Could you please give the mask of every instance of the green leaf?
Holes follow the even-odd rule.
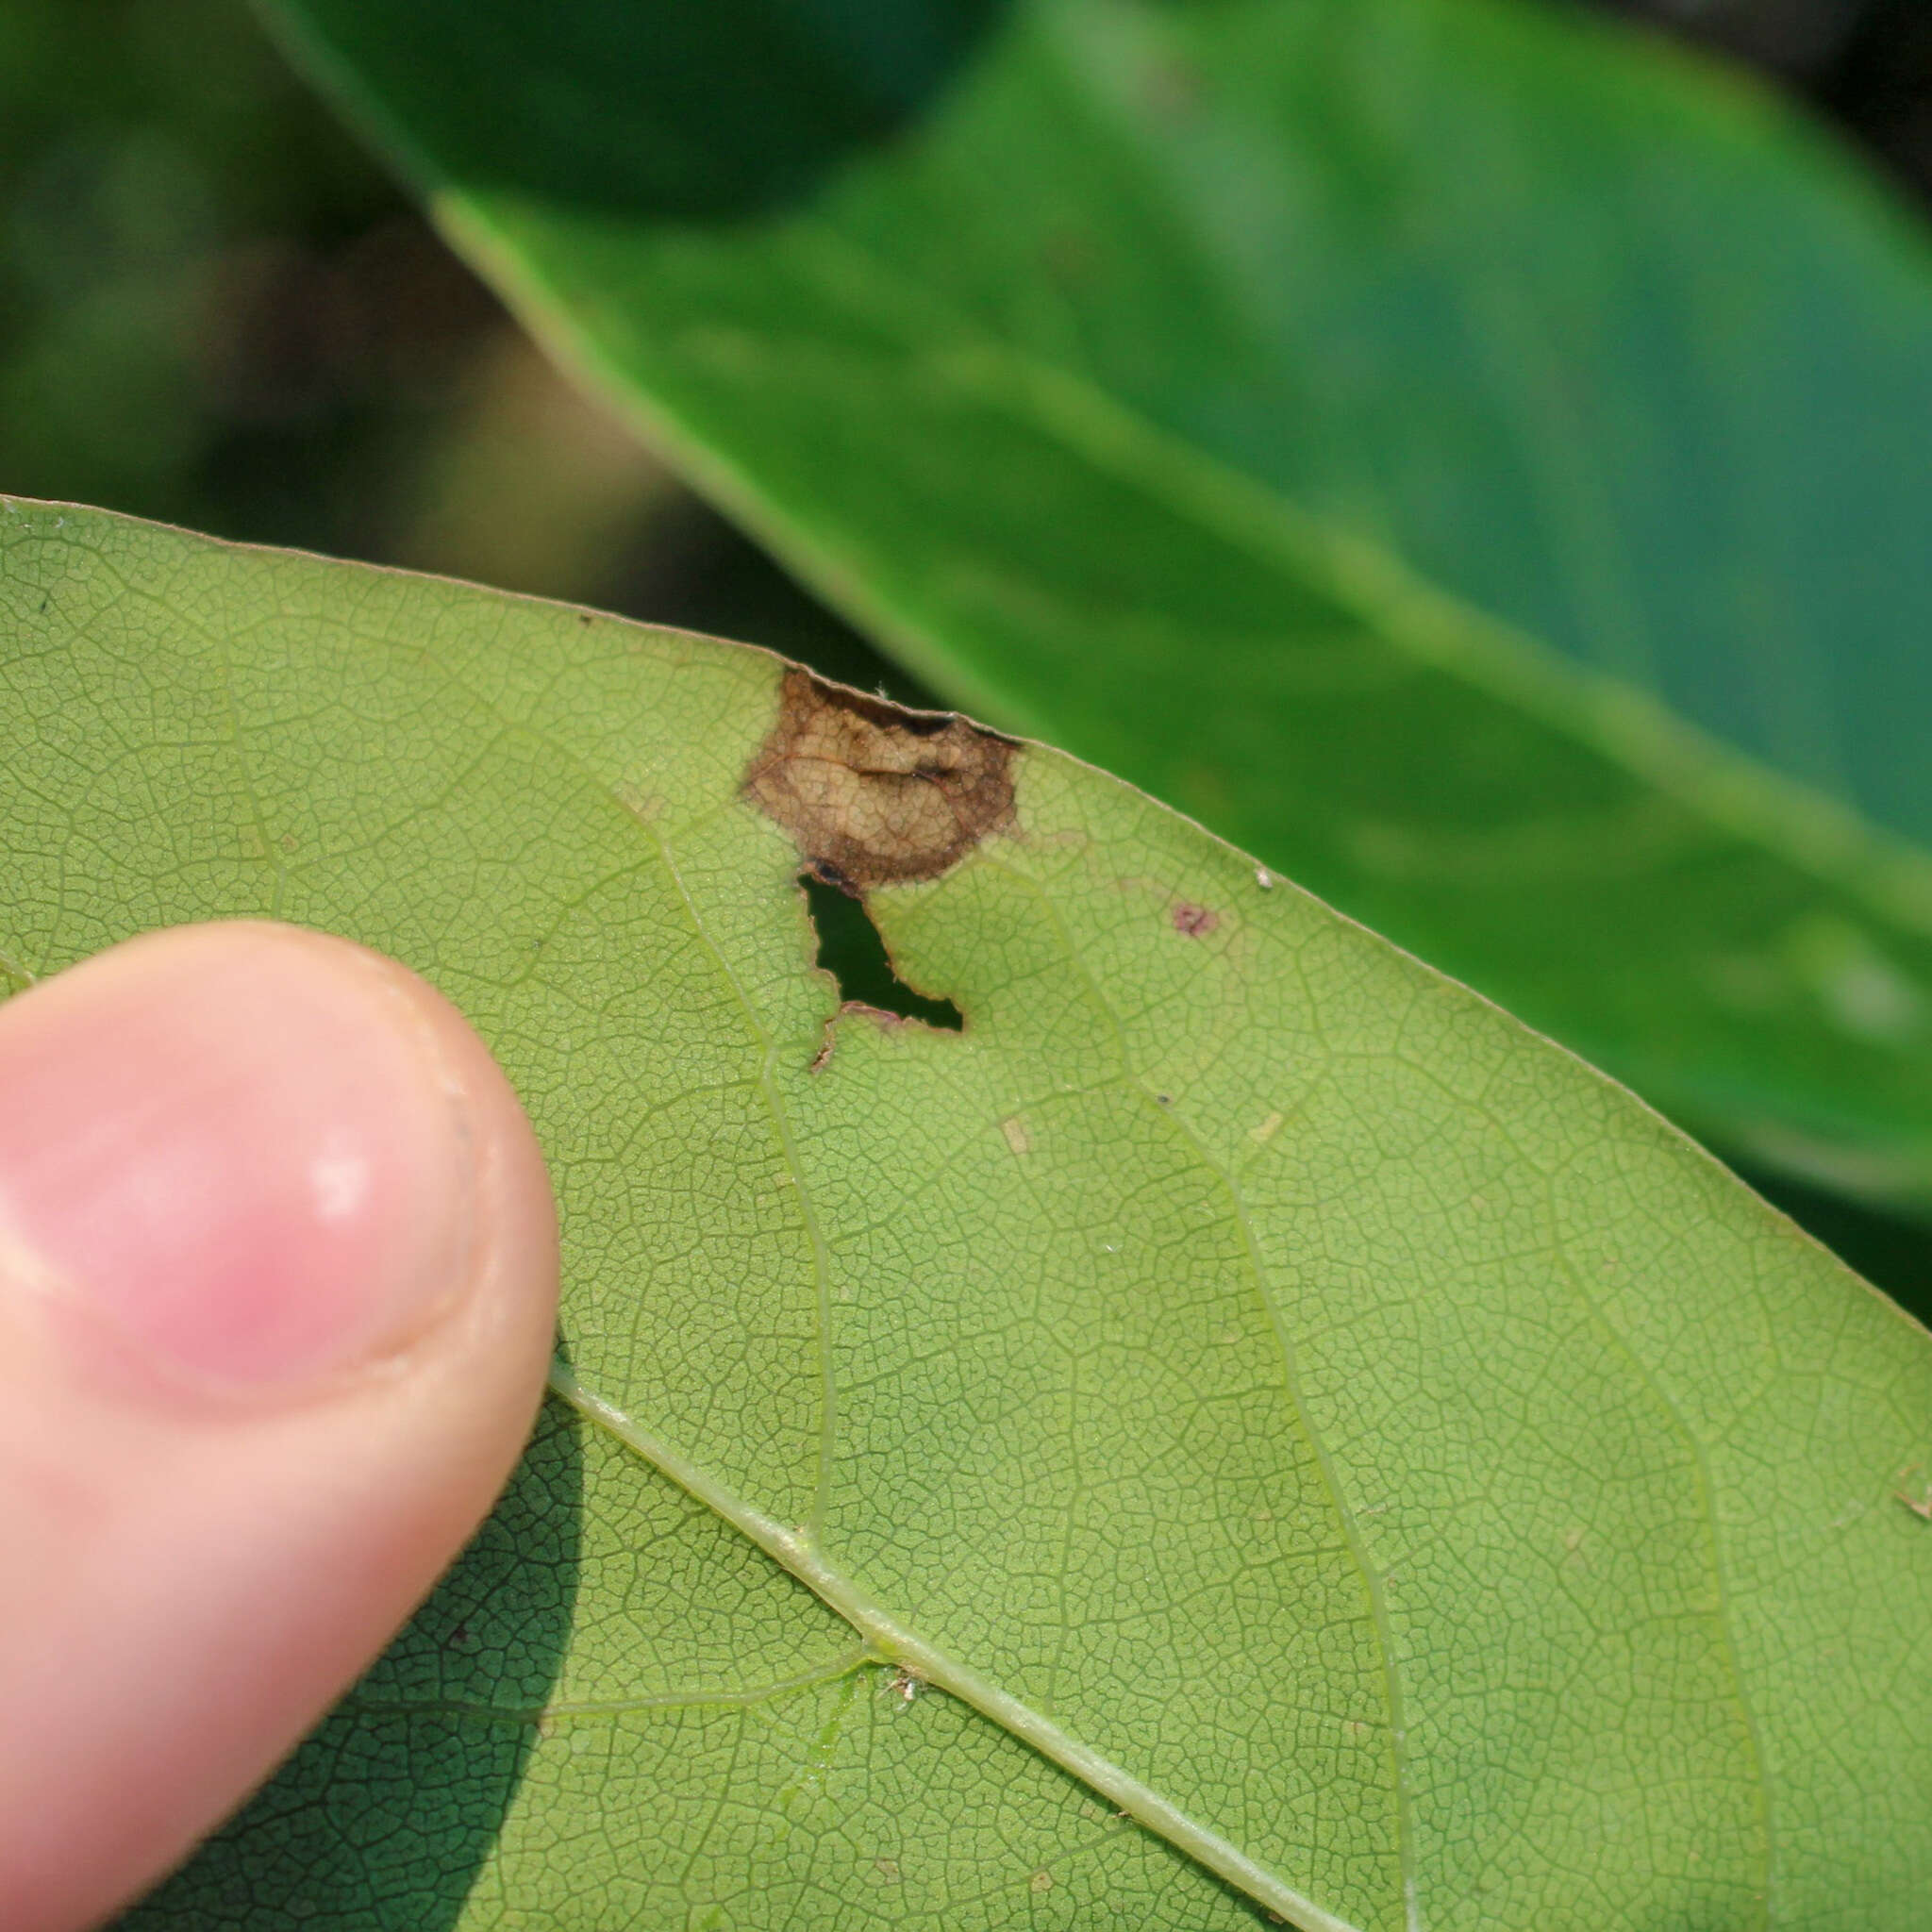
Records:
[[[1896,1498],[1932,1460],[1932,1339],[1601,1074],[1125,785],[1066,756],[836,693],[761,653],[447,583],[223,545],[89,510],[0,508],[0,953],[23,984],[144,926],[263,913],[354,935],[428,973],[477,1024],[513,1074],[552,1160],[564,1221],[568,1370],[520,1488],[415,1626],[281,1780],[131,1924],[175,1927],[1241,1925],[1266,1907],[1307,1927],[1897,1927],[1932,1884],[1932,1528]],[[958,1032],[841,1008],[813,957],[800,867],[907,874],[935,851],[958,862],[865,895],[905,982],[958,1008]]]
[[[812,582],[950,699],[1119,770],[1627,1078],[1661,1106],[1757,1158],[1901,1203],[1932,1204],[1932,265],[1924,238],[1820,138],[1744,86],[1566,10],[1490,0],[855,0],[525,4],[510,0],[275,0],[302,55],[424,184],[444,226],[541,336]]]

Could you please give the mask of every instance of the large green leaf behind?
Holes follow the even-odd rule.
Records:
[[[0,507],[0,955],[16,986],[164,921],[273,913],[387,947],[444,987],[501,1055],[538,1123],[562,1202],[567,1291],[558,1400],[506,1509],[402,1641],[282,1780],[133,1921],[142,1927],[395,1927],[1237,1925],[1265,1906],[1307,1927],[1896,1928],[1932,1883],[1932,1527],[1898,1500],[1932,1455],[1932,1340],[1646,1109],[1579,1062],[1130,788],[1067,757],[831,692],[761,653],[440,582],[226,546],[92,511]],[[924,809],[974,833],[950,869],[868,895],[904,977],[958,1004],[960,1032],[843,1009],[813,957],[790,817],[832,799],[848,877],[891,845],[902,872]]]
[[[1931,258],[1922,237],[1819,137],[1741,86],[1586,20],[1528,0],[900,0],[580,1],[561,10],[492,0],[275,0],[301,53],[426,186],[447,229],[546,338],[820,587],[953,700],[1120,770],[1605,1064],[1732,1146],[1876,1196],[1932,1203],[1932,658]]]

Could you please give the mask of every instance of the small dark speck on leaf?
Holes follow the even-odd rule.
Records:
[[[1174,929],[1178,933],[1191,937],[1201,937],[1212,932],[1219,924],[1218,915],[1208,908],[1183,901],[1174,908],[1172,915]]]
[[[1155,1095],[1158,1104],[1164,1107],[1172,1105],[1172,1095],[1162,1092]]]
[[[39,612],[43,613],[48,609],[50,602],[50,595],[43,595],[39,606]]]
[[[576,617],[580,625],[588,625],[594,622],[592,614],[589,612],[579,612]]]

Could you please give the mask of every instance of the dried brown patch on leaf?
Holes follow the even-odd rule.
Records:
[[[743,781],[744,792],[791,834],[814,870],[829,882],[859,894],[880,885],[928,879],[946,872],[989,835],[1011,829],[1015,741],[953,714],[918,712],[823,681],[805,670],[791,669],[782,679],[779,720],[753,759]]]

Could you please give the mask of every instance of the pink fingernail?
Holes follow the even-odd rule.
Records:
[[[369,956],[283,928],[239,925],[164,933],[109,952],[0,1008],[0,1277],[25,1272],[55,1294],[86,1306],[176,1371],[229,1385],[292,1386],[392,1351],[420,1330],[463,1284],[470,1229],[471,1156],[464,1114],[404,975]]]

